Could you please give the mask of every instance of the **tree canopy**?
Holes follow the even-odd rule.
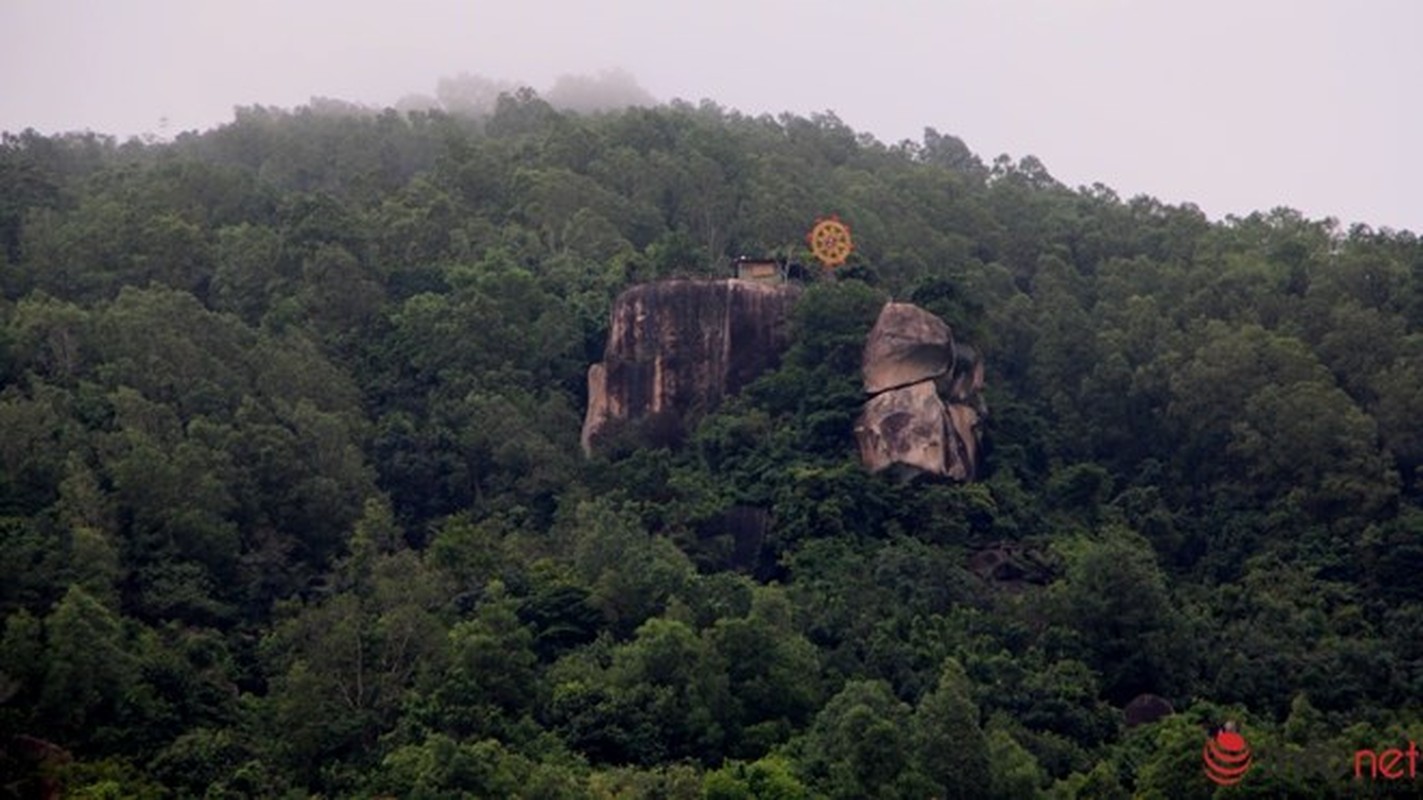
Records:
[[[244,107],[224,126],[162,142],[25,131],[0,138],[0,785],[24,798],[58,781],[72,797],[1104,797],[1209,795],[1197,758],[1210,727],[1241,720],[1263,765],[1291,751],[1331,756],[1418,737],[1423,683],[1423,433],[1423,243],[1412,232],[1341,226],[1281,208],[1213,222],[1194,207],[1059,183],[1036,157],[982,159],[949,133],[886,145],[826,114],[749,117],[705,101],[578,115],[531,93],[442,86],[479,113]],[[809,277],[782,363],[705,417],[677,448],[627,447],[584,460],[578,442],[588,364],[600,358],[613,297],[633,283],[669,277],[722,277],[742,253],[805,259],[804,230],[830,212],[852,224],[858,248],[842,271]],[[853,449],[860,350],[879,306],[889,298],[915,301],[944,318],[987,364],[986,469],[975,484],[900,483],[864,472]],[[1128,730],[1120,709],[1146,692],[1169,699],[1177,714]],[[1260,794],[1303,792],[1296,778],[1264,767],[1249,780]],[[744,547],[728,518],[764,519],[765,536]],[[979,569],[988,552],[1014,554],[1004,569]]]

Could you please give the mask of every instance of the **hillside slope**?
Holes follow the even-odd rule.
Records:
[[[962,797],[1208,795],[1198,760],[1207,729],[1235,719],[1265,765],[1288,744],[1346,759],[1361,742],[1389,748],[1420,730],[1423,527],[1423,245],[1413,233],[1339,227],[1281,209],[1213,223],[1194,208],[1058,184],[1035,158],[981,160],[950,135],[885,146],[828,116],[750,118],[703,103],[580,118],[525,94],[504,97],[489,118],[241,109],[229,125],[152,145],[88,135],[5,134],[0,157],[0,783],[27,797],[53,787],[125,796]],[[627,286],[666,277],[720,277],[737,254],[801,257],[806,227],[831,212],[852,224],[858,250],[837,276],[807,281],[781,362],[687,432],[679,449],[617,448],[585,461],[579,441],[588,366],[603,357],[611,301]],[[927,308],[982,354],[990,415],[978,483],[896,482],[860,468],[852,429],[863,404],[860,355],[874,317],[888,298]],[[1144,692],[1169,699],[1177,713],[1128,731],[1120,709]],[[1288,793],[1301,779],[1261,768],[1249,778],[1265,793]]]

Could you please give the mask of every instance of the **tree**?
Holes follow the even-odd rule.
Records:
[[[639,626],[634,641],[614,652],[609,679],[653,727],[661,757],[643,763],[690,758],[714,763],[724,753],[728,701],[726,679],[710,656],[708,646],[684,623],[656,617]]]
[[[790,626],[790,607],[785,597],[771,588],[758,591],[752,613],[744,618],[721,618],[704,635],[716,660],[715,668],[726,675],[729,702],[735,704],[734,710],[726,715],[734,720],[735,729],[728,732],[735,756],[746,758],[760,757],[807,721],[820,700],[814,676],[820,671],[814,647]]]
[[[222,228],[216,232],[215,265],[209,293],[213,309],[234,313],[250,325],[257,325],[284,290],[289,291],[294,278],[284,260],[280,235],[269,227],[244,224]]]
[[[488,585],[474,619],[456,625],[449,631],[445,671],[431,675],[427,716],[432,726],[460,738],[507,735],[510,727],[533,708],[539,692],[532,632],[517,618],[517,601],[507,595],[501,582],[493,581]]]
[[[800,745],[801,762],[814,787],[832,798],[893,798],[933,791],[926,777],[916,770],[915,748],[910,731],[910,709],[894,697],[885,683],[877,681],[851,681],[820,710]]]
[[[1398,476],[1379,450],[1376,424],[1341,390],[1314,382],[1265,386],[1247,399],[1240,421],[1234,424],[1228,452],[1248,465],[1248,482],[1261,496],[1297,496],[1317,519],[1330,520],[1342,515],[1370,517],[1389,507],[1397,498]]]
[[[432,612],[445,599],[440,585],[416,555],[405,548],[373,556],[366,550],[380,513],[357,530],[353,558],[344,571],[355,583],[323,601],[289,609],[289,616],[274,627],[261,644],[270,675],[270,690],[259,706],[275,746],[270,747],[287,767],[309,784],[318,780],[322,763],[370,753],[378,737],[391,729],[425,671],[439,670],[443,629]]]
[[[110,721],[122,719],[122,711],[137,677],[135,660],[127,646],[120,619],[81,588],[72,586],[44,621],[46,671],[36,707],[47,733],[83,740],[122,736],[121,732],[108,729]]]
[[[1059,622],[1077,632],[1089,663],[1101,674],[1105,696],[1122,704],[1143,691],[1169,695],[1185,676],[1187,665],[1179,634],[1182,628],[1163,575],[1147,543],[1134,533],[1110,528],[1097,540],[1080,539],[1064,550],[1067,575],[1052,587]]]
[[[984,796],[992,786],[988,742],[980,726],[979,712],[971,697],[972,685],[960,664],[955,659],[948,659],[942,669],[938,685],[921,700],[916,710],[913,725],[919,769],[936,787],[936,795],[948,798],[972,798]]]
[[[485,797],[512,797],[518,795],[527,773],[497,740],[489,739],[463,743],[442,734],[433,734],[418,745],[407,745],[397,749],[384,758],[376,783],[382,790],[397,792],[402,796],[422,800],[440,800],[474,796]]]
[[[705,800],[808,800],[810,793],[796,776],[790,763],[776,756],[768,756],[751,763],[739,762],[729,762],[716,771],[708,772],[702,782]]]
[[[533,134],[551,127],[564,118],[529,87],[521,87],[513,92],[501,92],[496,100],[493,113],[485,127],[490,136],[509,137]]]
[[[987,753],[989,769],[989,789],[988,796],[1002,800],[1015,800],[1019,798],[1032,798],[1038,796],[1044,783],[1044,775],[1036,759],[1003,727],[993,727],[987,731]]]
[[[681,592],[692,573],[691,564],[683,553],[665,539],[650,537],[636,518],[602,499],[579,502],[571,520],[571,564],[583,583],[591,587],[592,601],[602,612],[612,630],[626,634],[636,630],[644,621],[661,613],[670,597]]]
[[[1378,397],[1371,414],[1377,424],[1381,441],[1395,459],[1410,494],[1416,496],[1420,486],[1418,479],[1423,473],[1418,472],[1423,465],[1423,438],[1417,426],[1412,424],[1423,412],[1423,364],[1416,360],[1399,360],[1376,375],[1373,380],[1372,392]]]

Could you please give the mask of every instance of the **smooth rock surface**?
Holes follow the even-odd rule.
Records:
[[[715,408],[725,396],[732,395],[767,370],[775,367],[788,343],[787,323],[802,288],[794,284],[770,284],[739,280],[678,280],[638,285],[623,292],[614,302],[604,360],[590,368],[588,375],[589,404],[582,431],[584,453],[593,452],[598,435],[614,422],[634,422],[655,416],[688,429],[695,418]]]
[[[974,348],[954,342],[949,326],[932,314],[910,303],[889,303],[885,305],[866,341],[862,362],[862,381],[870,396],[854,428],[863,464],[873,472],[892,470],[904,478],[927,474],[959,481],[973,481],[978,471],[982,435],[981,424],[988,412],[983,399],[984,365]]]
[[[946,476],[946,410],[930,380],[879,393],[867,402],[855,428],[862,463],[872,472],[878,472],[894,467],[905,467],[940,476]]]
[[[891,302],[884,306],[868,337],[863,354],[862,368],[865,393],[875,394],[921,381],[934,379],[949,373],[954,366],[954,345],[949,326],[936,316],[912,304]]]
[[[947,425],[945,455],[943,469],[943,474],[957,481],[970,481],[975,479],[979,457],[979,429],[980,415],[977,409],[968,405],[952,403],[944,407]]]

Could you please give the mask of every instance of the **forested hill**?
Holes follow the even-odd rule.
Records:
[[[0,786],[13,796],[134,797],[1033,797],[1209,796],[1199,757],[1208,728],[1236,720],[1256,754],[1249,784],[1274,797],[1348,778],[1354,747],[1398,747],[1423,736],[1423,333],[1423,244],[1414,234],[1314,221],[1284,209],[1213,223],[1195,208],[1059,184],[1036,159],[982,161],[950,134],[887,146],[829,116],[748,117],[704,103],[578,117],[521,91],[484,119],[318,105],[293,111],[241,108],[231,123],[169,142],[7,133],[0,147]],[[783,361],[668,449],[624,447],[587,461],[578,447],[588,365],[601,357],[612,299],[627,286],[671,276],[723,276],[737,254],[805,257],[804,231],[829,212],[851,224],[858,249],[834,278],[811,275]],[[885,299],[909,300],[945,319],[988,364],[987,456],[978,483],[894,482],[858,465],[851,426],[862,402],[858,368],[866,333]],[[1121,709],[1144,692],[1170,700],[1177,713],[1128,729]],[[738,546],[747,517],[765,527],[757,549]],[[1278,768],[1284,753],[1318,767],[1297,775]]]

